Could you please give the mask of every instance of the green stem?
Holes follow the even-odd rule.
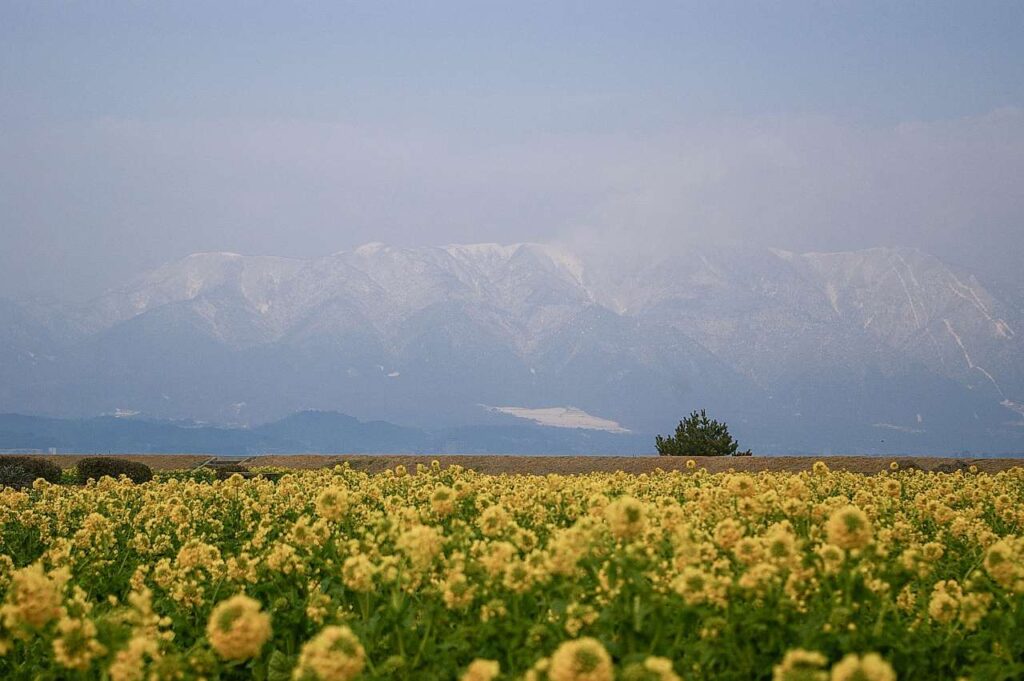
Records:
[[[430,640],[432,632],[432,627],[433,619],[431,618],[427,620],[426,628],[415,657],[413,661],[412,666],[415,668],[419,662],[425,649],[427,642]]]

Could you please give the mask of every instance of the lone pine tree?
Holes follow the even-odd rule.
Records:
[[[698,412],[694,411],[678,424],[674,436],[656,436],[656,449],[661,456],[747,456],[751,454],[750,450],[739,452],[738,442],[730,435],[727,425],[708,417],[703,409]]]

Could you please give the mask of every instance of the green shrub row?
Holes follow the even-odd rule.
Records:
[[[123,475],[136,483],[142,483],[153,479],[153,471],[147,464],[114,457],[87,457],[80,460],[74,471],[65,471],[48,459],[37,456],[14,456],[2,455],[0,459],[0,488],[9,487],[20,490],[31,486],[35,480],[41,478],[53,484],[66,483],[84,483],[91,479],[98,480],[104,476],[116,478]]]
[[[42,478],[53,484],[84,484],[90,480],[98,480],[104,476],[117,478],[123,475],[138,484],[152,480],[164,481],[174,479],[184,481],[211,482],[217,479],[224,480],[236,473],[247,473],[251,470],[237,464],[233,464],[211,468],[154,471],[146,464],[115,457],[87,457],[80,460],[75,468],[63,470],[50,460],[40,456],[24,456],[0,455],[0,488],[9,487],[20,489],[31,487],[35,479]],[[287,469],[263,467],[252,472],[274,481],[285,473]]]
[[[60,467],[45,458],[33,456],[18,456],[2,455],[0,459],[0,487],[11,487],[17,489],[30,487],[36,479],[41,478],[55,484],[61,482],[62,472]]]
[[[86,482],[90,479],[98,480],[105,476],[116,478],[122,475],[126,476],[136,484],[140,484],[152,480],[153,476],[152,468],[143,463],[112,457],[87,457],[80,460],[77,465],[78,477],[80,482]]]

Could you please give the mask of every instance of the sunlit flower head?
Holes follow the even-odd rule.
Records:
[[[293,680],[298,681],[348,681],[357,677],[362,671],[365,665],[365,650],[358,639],[347,626],[328,626],[302,647],[297,664],[293,672]]]
[[[826,525],[826,532],[829,542],[843,549],[862,549],[872,541],[872,525],[866,514],[859,507],[852,505],[846,505],[833,512]]]
[[[212,611],[207,626],[207,636],[214,650],[223,658],[229,660],[243,660],[258,656],[263,646],[271,636],[271,619],[269,614],[261,612],[261,607],[259,602],[243,594],[239,594],[219,603]]]
[[[493,660],[477,659],[470,664],[460,678],[460,681],[493,681],[500,673],[500,666],[499,662]]]
[[[824,670],[829,660],[820,652],[795,649],[787,652],[780,663],[773,667],[772,681],[828,681],[828,673]]]
[[[604,514],[612,534],[618,539],[631,539],[641,534],[645,530],[647,519],[647,511],[644,504],[632,496],[623,496],[612,501],[604,508]]]
[[[47,573],[39,562],[15,571],[11,577],[6,599],[0,610],[5,628],[14,630],[25,627],[39,629],[60,615],[64,587],[71,575],[66,569]]]
[[[587,637],[561,644],[550,658],[550,664],[547,670],[549,681],[612,681],[614,674],[612,660],[602,644],[594,638]]]
[[[624,669],[620,677],[621,681],[681,681],[680,677],[674,671],[672,661],[666,658],[653,656],[646,658],[643,662],[633,663]]]
[[[855,654],[848,654],[832,667],[829,681],[896,681],[897,677],[892,668],[878,653],[869,653],[861,657]]]

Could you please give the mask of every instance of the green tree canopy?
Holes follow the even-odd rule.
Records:
[[[704,409],[692,413],[678,424],[674,436],[663,437],[660,435],[656,436],[656,447],[660,456],[734,456],[751,455],[749,450],[740,452],[738,442],[730,435],[727,425],[716,420],[708,418]]]

